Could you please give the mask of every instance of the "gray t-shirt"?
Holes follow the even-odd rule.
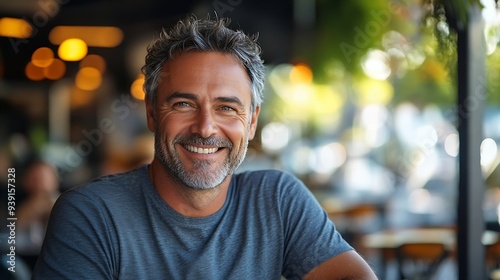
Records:
[[[273,170],[250,172],[234,175],[231,181],[227,198],[222,208],[212,215],[201,218],[192,218],[181,215],[168,206],[157,193],[150,179],[146,165],[126,173],[102,177],[88,184],[65,192],[54,206],[41,254],[33,273],[34,279],[279,279],[281,275],[291,279],[299,279],[319,264],[337,254],[352,249],[343,239],[308,189],[298,180],[289,174]]]

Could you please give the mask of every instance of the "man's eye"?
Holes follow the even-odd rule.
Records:
[[[235,109],[231,107],[227,106],[224,106],[220,107],[220,110],[225,111],[235,111]]]
[[[186,107],[190,106],[190,104],[186,102],[178,102],[172,105],[175,107]]]
[[[187,111],[191,111],[194,109],[194,105],[192,103],[184,101],[180,101],[172,104],[172,109],[179,111],[183,111],[181,112]]]

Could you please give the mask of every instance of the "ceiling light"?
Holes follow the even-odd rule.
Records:
[[[79,70],[76,76],[75,83],[78,88],[83,90],[90,91],[97,89],[101,84],[102,82],[102,78],[101,74],[97,69],[90,67],[84,67]]]
[[[53,61],[54,59],[54,55],[53,51],[49,48],[45,47],[41,47],[36,50],[35,51],[32,55],[32,56],[31,60],[33,64],[39,67],[46,67],[50,65]]]
[[[93,47],[107,47],[109,48],[118,46],[122,42],[123,38],[123,34],[122,30],[116,27],[108,26],[57,26],[52,29],[49,35],[49,39],[52,44],[57,45],[61,44],[66,40],[72,38],[78,38],[86,42],[87,45]]]
[[[68,61],[78,61],[82,59],[86,56],[88,49],[86,44],[83,40],[76,38],[73,38],[63,41],[59,47],[58,52],[59,57],[63,60]]]
[[[66,72],[66,66],[64,62],[62,60],[55,58],[51,64],[43,69],[44,76],[49,79],[52,80],[57,80],[63,77]]]
[[[5,18],[0,18],[0,36],[18,38],[30,38],[32,34],[32,26],[27,22],[23,19],[3,17]]]

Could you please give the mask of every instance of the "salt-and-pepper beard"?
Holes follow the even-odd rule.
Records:
[[[248,138],[249,128],[246,135],[244,146],[235,155],[231,155],[233,151],[233,145],[229,140],[212,137],[204,138],[196,134],[186,135],[188,136],[179,135],[174,138],[170,144],[171,149],[165,149],[168,144],[163,136],[164,134],[160,133],[156,125],[154,134],[155,142],[155,156],[160,162],[168,173],[172,175],[186,185],[194,189],[203,190],[211,189],[220,185],[229,175],[233,174],[243,161],[247,151],[249,140]],[[177,144],[202,145],[222,147],[228,150],[227,156],[221,166],[213,166],[217,163],[213,160],[193,160],[193,171],[188,171],[181,161],[176,149]]]

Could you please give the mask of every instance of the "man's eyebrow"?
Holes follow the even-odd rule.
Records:
[[[185,99],[196,100],[197,98],[196,94],[191,93],[175,92],[166,98],[166,102],[170,102],[175,99]]]
[[[224,96],[222,97],[216,97],[215,100],[220,102],[233,103],[237,105],[237,106],[241,108],[245,108],[244,104],[243,103],[238,97],[234,96]]]

